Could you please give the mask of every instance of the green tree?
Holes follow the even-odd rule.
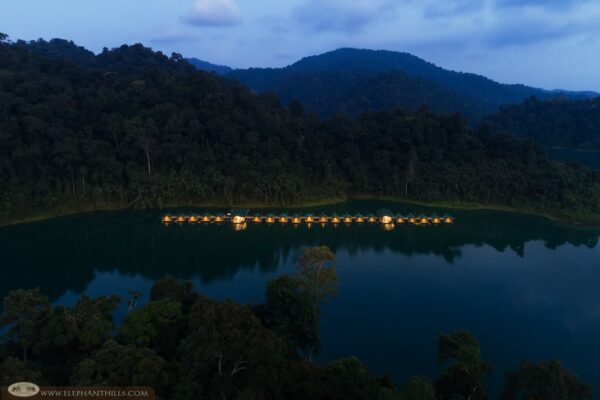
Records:
[[[32,353],[35,359],[43,365],[43,373],[52,384],[67,384],[72,368],[84,358],[101,347],[113,335],[114,327],[112,316],[119,302],[118,296],[103,296],[93,299],[83,295],[72,308],[60,305],[52,307],[43,322],[39,327],[39,334],[32,348]]]
[[[121,345],[113,340],[109,340],[98,350],[82,361],[74,368],[70,381],[70,385],[81,385],[85,386],[92,385],[121,386],[149,386],[156,390],[159,394],[164,392],[169,383],[169,375],[166,361],[150,349],[137,347],[133,345]]]
[[[284,275],[268,282],[266,291],[263,320],[266,326],[292,342],[295,349],[299,349],[305,354],[310,354],[319,350],[320,345],[318,337],[320,313],[314,299],[306,292],[301,290],[297,278]]]
[[[150,297],[150,301],[168,300],[182,305],[182,311],[185,312],[192,306],[198,297],[198,295],[194,290],[193,284],[188,281],[179,282],[175,277],[165,277],[156,281],[151,288]]]
[[[184,373],[180,375],[177,398],[186,399],[209,398],[280,398],[285,380],[286,360],[289,354],[288,348],[278,336],[264,327],[248,308],[229,301],[219,303],[200,296],[188,315],[189,335],[182,340],[178,350],[178,360]]]
[[[473,334],[467,331],[457,331],[450,334],[440,334],[438,338],[438,363],[447,364],[447,368],[438,378],[435,383],[436,393],[439,400],[461,398],[475,400],[484,400],[488,398],[486,381],[491,369],[490,364],[482,360],[480,346]]]
[[[183,316],[180,303],[165,299],[161,300],[151,301],[141,308],[130,313],[120,327],[117,336],[122,343],[135,345],[138,347],[146,347],[151,349],[161,356],[167,357],[175,352],[179,341],[181,338],[181,332],[184,325]]]
[[[425,376],[412,376],[407,382],[402,391],[402,400],[435,400],[435,390],[433,384],[429,378]]]
[[[310,294],[317,303],[325,299],[336,296],[338,291],[338,279],[334,263],[335,259],[335,254],[326,246],[322,246],[304,249],[298,261],[297,272],[300,288]]]
[[[16,382],[32,382],[37,384],[41,384],[45,383],[42,376],[42,373],[38,370],[29,365],[29,363],[14,357],[6,357],[0,364],[0,385],[7,386]]]
[[[325,368],[323,384],[326,392],[326,398],[332,399],[349,400],[355,399],[360,400],[376,399],[379,392],[379,388],[377,383],[368,370],[364,363],[355,357],[349,357],[336,360],[332,362]]]
[[[506,385],[504,390],[500,397],[501,400],[589,400],[593,399],[591,386],[584,383],[572,372],[568,370],[557,360],[537,363],[526,362],[522,363],[518,371],[507,375]]]
[[[5,337],[20,348],[23,361],[27,361],[29,349],[31,348],[38,338],[38,331],[44,317],[46,317],[49,310],[49,305],[48,298],[42,294],[38,288],[28,290],[20,289],[10,292],[5,298],[3,304],[3,312],[0,317],[0,321],[2,329],[6,329]]]

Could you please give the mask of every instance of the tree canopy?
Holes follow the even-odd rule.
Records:
[[[436,114],[425,108],[412,112],[401,109],[364,114],[356,118],[338,116],[322,121],[296,104],[284,108],[273,93],[257,95],[237,83],[197,70],[176,54],[170,57],[139,45],[123,46],[93,56],[65,42],[20,42],[0,44],[0,218],[3,222],[32,215],[112,208],[140,208],[200,204],[245,204],[286,205],[357,195],[390,196],[408,200],[470,203],[505,206],[545,213],[580,222],[597,222],[600,214],[600,173],[574,165],[551,162],[537,145],[488,130],[473,131],[459,114]]]

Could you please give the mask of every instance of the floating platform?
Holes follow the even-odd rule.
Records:
[[[403,224],[414,225],[432,225],[451,224],[455,222],[455,218],[447,214],[441,216],[435,215],[411,214],[405,215],[393,213],[387,209],[383,209],[374,214],[356,214],[352,215],[348,214],[339,215],[335,213],[314,215],[309,213],[289,215],[285,213],[277,214],[250,214],[248,210],[232,210],[228,212],[213,214],[203,214],[177,215],[169,214],[162,216],[162,223],[166,224],[175,223],[230,223],[234,225],[240,225],[249,223],[258,224],[262,223],[267,224],[297,225],[304,224],[319,224],[323,225],[330,224],[336,225],[341,224],[381,224],[390,227]]]

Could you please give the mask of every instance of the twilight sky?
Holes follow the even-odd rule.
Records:
[[[302,57],[342,47],[352,47],[406,51],[446,68],[482,74],[501,82],[520,83],[546,88],[600,91],[600,0],[217,0],[0,0],[0,32],[8,33],[12,39],[67,38],[96,52],[103,48],[139,42],[168,54],[173,51],[212,62],[238,67],[287,65]]]

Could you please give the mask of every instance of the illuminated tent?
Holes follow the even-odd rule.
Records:
[[[377,217],[379,221],[380,222],[384,224],[388,224],[393,222],[392,216],[392,212],[388,209],[379,209],[377,212]]]
[[[231,222],[235,224],[240,224],[245,222],[249,211],[248,209],[232,209],[231,212]]]

